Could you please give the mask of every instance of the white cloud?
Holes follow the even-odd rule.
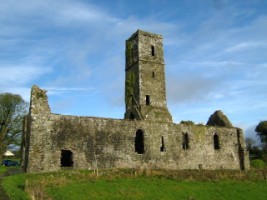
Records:
[[[262,47],[267,46],[267,42],[265,41],[252,41],[248,42],[242,42],[238,44],[234,45],[230,47],[225,50],[227,52],[242,51],[250,49],[251,51],[251,48],[258,48]]]
[[[52,72],[52,68],[47,68],[31,66],[26,66],[22,65],[18,66],[4,65],[6,66],[0,66],[1,75],[0,78],[0,93],[3,93],[8,92],[21,95],[23,99],[29,102],[30,98],[30,88],[25,86],[29,84],[30,84],[34,81],[38,80],[40,77],[44,75]]]
[[[70,2],[67,4],[61,5],[61,10],[57,13],[59,14],[58,18],[59,22],[64,24],[73,23],[94,23],[94,24],[102,22],[106,23],[108,22],[112,23],[116,23],[117,19],[114,17],[106,13],[101,9],[88,3],[86,4],[81,3],[77,2]]]
[[[79,95],[83,94],[88,95],[88,92],[93,93],[95,92],[95,89],[93,88],[84,88],[68,87],[44,87],[46,86],[40,88],[47,90],[48,91],[48,95],[51,96],[51,95],[55,96],[72,95]]]
[[[22,85],[28,83],[37,79],[41,76],[48,73],[52,72],[52,69],[48,67],[48,68],[33,66],[27,66],[23,65],[19,66],[12,66],[9,65],[5,66],[0,66],[1,75],[0,84],[3,87],[9,85]]]

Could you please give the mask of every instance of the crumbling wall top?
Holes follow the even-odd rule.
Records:
[[[218,110],[216,111],[210,116],[208,121],[207,124],[207,125],[212,126],[217,126],[231,128],[233,127],[232,123],[230,122],[226,115],[224,115],[222,111]]]
[[[40,89],[38,86],[34,85],[32,87],[31,94],[30,111],[31,114],[42,114],[49,113],[51,112],[50,108],[48,104],[48,98],[46,92],[48,91]]]
[[[152,37],[157,38],[161,38],[162,40],[163,36],[159,34],[156,34],[145,31],[139,29],[133,34],[132,35],[128,40],[130,40],[134,38],[138,35],[143,35]]]

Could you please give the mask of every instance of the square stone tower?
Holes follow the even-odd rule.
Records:
[[[159,35],[137,30],[126,42],[126,68],[125,91],[125,100],[126,106],[125,119],[135,120],[147,120],[163,122],[172,122],[172,118],[167,108],[166,100],[165,69],[163,49],[163,39],[161,35]]]

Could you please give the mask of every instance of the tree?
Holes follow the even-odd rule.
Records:
[[[263,143],[267,144],[267,121],[262,121],[256,126],[255,130],[257,133],[257,134]]]
[[[20,95],[17,95],[9,93],[2,93],[4,94],[0,94],[0,163],[2,162],[2,158],[3,154],[9,146],[10,147],[19,146],[21,142],[21,138],[23,126],[23,117],[25,116],[28,105],[22,98]]]
[[[254,139],[248,137],[248,138],[245,139],[246,146],[248,151],[249,151],[250,157],[250,159],[262,159],[263,155],[263,151],[257,146],[252,146],[256,143]]]
[[[251,151],[253,147],[253,144],[256,142],[251,138],[249,137],[245,139],[246,146],[248,151]]]

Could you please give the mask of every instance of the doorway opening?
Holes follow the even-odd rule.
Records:
[[[73,167],[73,155],[72,151],[68,150],[61,150],[61,167]]]
[[[137,129],[135,140],[135,152],[137,152],[139,154],[144,154],[144,135],[143,131],[139,129],[138,131]]]

